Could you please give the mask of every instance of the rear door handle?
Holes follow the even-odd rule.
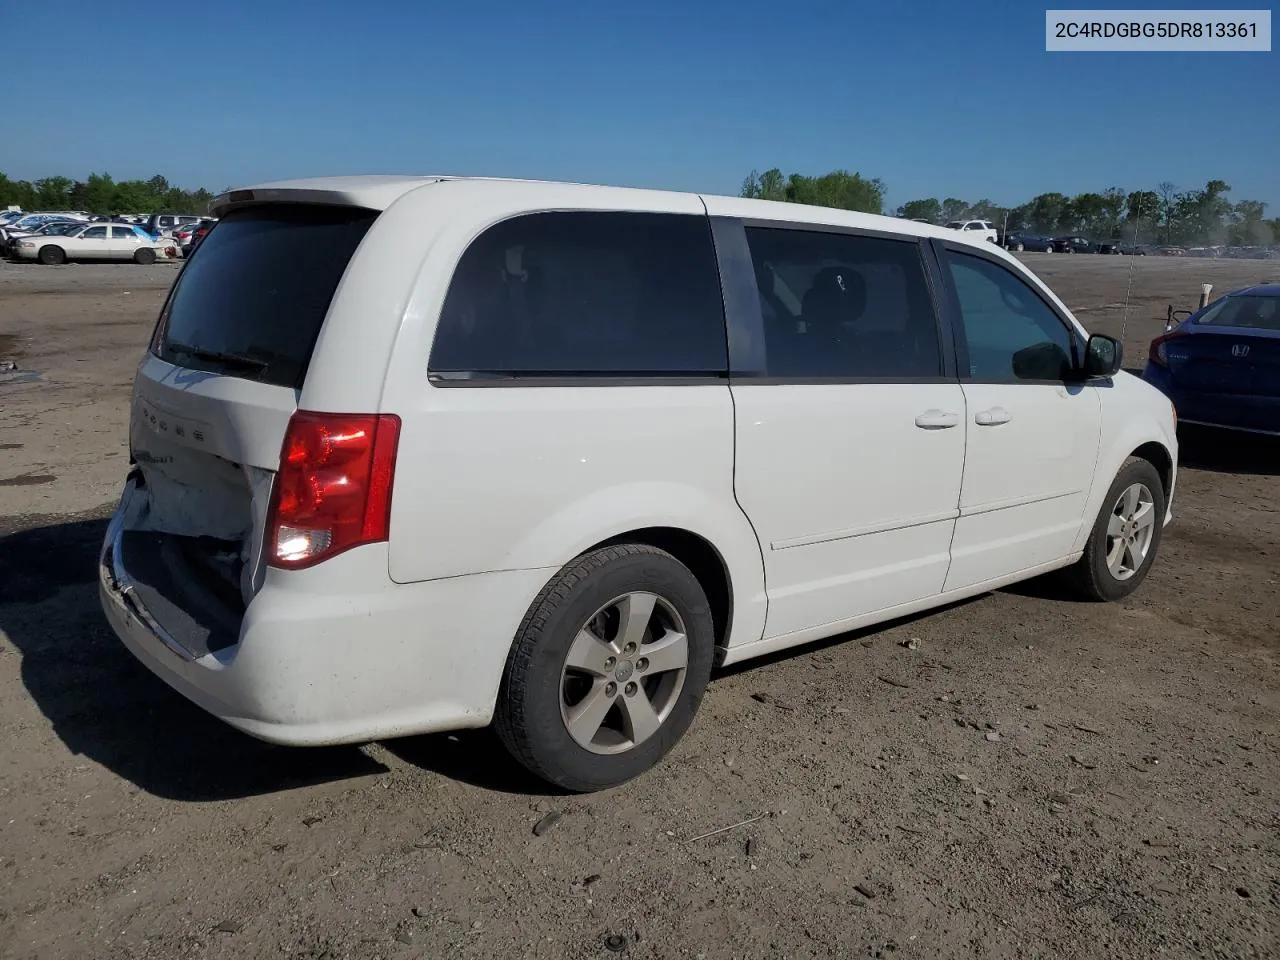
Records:
[[[982,426],[991,426],[1003,424],[1009,422],[1011,418],[1009,412],[1002,407],[997,406],[986,410],[980,411],[975,414],[975,423]]]
[[[935,409],[929,409],[915,418],[915,424],[922,429],[944,429],[954,427],[959,424],[960,418],[958,414]]]

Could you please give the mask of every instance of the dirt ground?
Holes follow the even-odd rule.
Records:
[[[1039,583],[996,593],[933,614],[719,673],[690,734],[658,770],[620,789],[583,798],[554,795],[518,772],[487,732],[319,750],[275,749],[238,734],[189,704],[140,667],[108,631],[96,604],[94,557],[126,464],[126,403],[132,376],[174,266],[0,266],[0,359],[18,363],[0,382],[0,957],[13,958],[577,958],[916,957],[921,958],[1280,957],[1280,447],[1269,441],[1186,434],[1174,518],[1151,578],[1134,597],[1114,607],[1071,603]],[[1191,307],[1204,280],[1220,291],[1280,275],[1280,264],[1029,254],[1026,258],[1095,331],[1118,333],[1133,269],[1125,342],[1129,366],[1139,367],[1169,305]],[[552,811],[564,816],[538,836],[532,827]]]

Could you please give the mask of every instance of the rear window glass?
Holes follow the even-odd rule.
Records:
[[[429,364],[432,374],[451,376],[679,375],[720,374],[727,370],[727,346],[718,274],[708,220],[704,216],[617,212],[553,212],[521,216],[495,225],[474,241],[461,258],[444,303]]]
[[[1211,307],[1196,320],[1198,324],[1262,330],[1280,331],[1280,297],[1244,296],[1222,298],[1216,305]]]
[[[354,252],[378,214],[358,207],[287,206],[250,208],[229,214],[206,236],[183,269],[163,314],[155,352],[164,360],[186,367],[229,374],[281,386],[300,387],[322,324],[335,291]]]

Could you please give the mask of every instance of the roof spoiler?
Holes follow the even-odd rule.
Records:
[[[227,191],[215,197],[209,205],[210,213],[216,217],[222,217],[231,210],[254,205],[289,203],[370,208],[382,210],[405,192],[403,185],[392,185],[385,192],[360,186],[328,188],[307,186],[279,186],[266,185]],[[419,186],[445,179],[441,177],[423,178]]]

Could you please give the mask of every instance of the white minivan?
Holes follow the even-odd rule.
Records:
[[[530,771],[579,792],[616,785],[654,765],[689,727],[714,668],[956,600],[1062,568],[1084,597],[1110,601],[1128,595],[1148,574],[1168,518],[1177,462],[1174,412],[1164,395],[1122,370],[1119,343],[1087,333],[1046,286],[1004,251],[944,227],[811,206],[584,185],[437,177],[370,177],[293,181],[228,192],[213,204],[220,222],[178,275],[138,370],[132,399],[130,472],[100,558],[102,604],[117,634],[141,661],[184,695],[244,732],[284,745],[332,744],[489,725]]]

